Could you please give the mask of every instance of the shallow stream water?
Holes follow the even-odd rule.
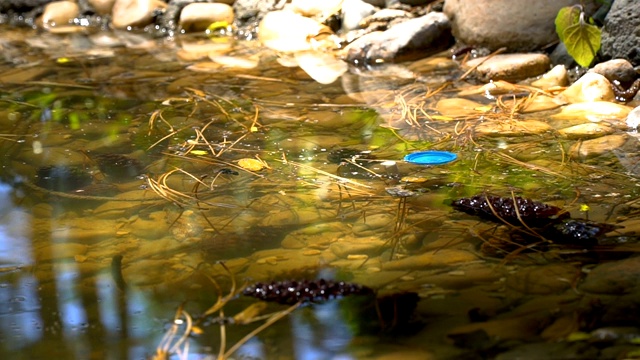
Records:
[[[638,355],[640,273],[637,259],[638,193],[637,138],[614,126],[609,135],[623,140],[615,148],[583,156],[571,149],[587,138],[560,136],[557,130],[574,124],[575,119],[553,118],[558,109],[521,115],[507,104],[523,98],[518,91],[501,97],[469,95],[478,105],[464,107],[459,101],[459,92],[476,84],[456,80],[464,73],[448,53],[415,63],[364,71],[352,70],[330,85],[318,84],[299,68],[282,66],[277,55],[249,41],[229,44],[229,55],[244,59],[244,68],[226,67],[205,58],[212,41],[205,38],[150,39],[132,34],[54,35],[2,28],[0,34],[0,249],[0,357],[16,359],[143,359],[167,353],[169,358],[213,359],[273,317],[238,316],[244,309],[262,306],[260,300],[232,292],[256,283],[329,280],[365,286],[376,292],[306,303],[295,308],[270,302],[260,313],[282,317],[237,348],[233,359],[415,359],[536,358],[613,358]],[[593,243],[562,244],[523,226],[482,219],[452,210],[452,201],[478,194],[526,198],[557,206],[574,218],[619,225]],[[457,154],[457,161],[436,167],[404,163],[404,155],[421,150],[443,150]],[[225,305],[207,312],[219,300]]]

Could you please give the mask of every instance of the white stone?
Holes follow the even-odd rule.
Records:
[[[628,127],[632,129],[637,130],[640,125],[640,106],[634,108],[628,115],[626,119],[626,123]]]
[[[226,4],[216,3],[191,3],[183,8],[180,14],[179,26],[186,31],[201,31],[206,29],[211,24],[215,22],[225,22],[231,24],[234,20],[234,13],[232,7]]]
[[[144,26],[150,24],[153,18],[153,15],[156,10],[166,8],[167,4],[159,0],[116,0],[112,10],[112,26],[117,29],[124,29],[135,26]]]
[[[356,29],[360,28],[360,22],[365,18],[375,13],[376,9],[373,5],[366,3],[361,0],[344,0],[341,11],[342,17],[342,31],[345,32]]]

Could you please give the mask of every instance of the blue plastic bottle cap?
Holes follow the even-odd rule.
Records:
[[[404,161],[415,164],[424,165],[439,165],[448,163],[453,161],[457,159],[457,155],[453,153],[444,151],[422,151],[409,154],[404,157]]]

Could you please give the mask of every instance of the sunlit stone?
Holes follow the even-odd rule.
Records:
[[[544,74],[539,79],[532,82],[531,85],[542,89],[546,89],[558,86],[566,86],[568,82],[568,75],[567,70],[564,65],[557,65],[551,69],[551,70]]]
[[[565,106],[559,113],[551,116],[554,119],[587,119],[594,122],[605,120],[623,120],[633,108],[624,105],[603,101],[596,101],[594,102],[590,102],[578,103]]]
[[[112,26],[117,29],[125,29],[131,26],[143,26],[152,22],[155,11],[166,8],[167,4],[158,0],[116,0],[112,10]]]
[[[474,115],[478,115],[487,112],[492,107],[485,105],[470,100],[458,98],[451,98],[449,99],[441,99],[436,105],[436,109],[441,115],[453,118]]]
[[[266,46],[272,49],[283,52],[292,52],[308,50],[312,49],[310,39],[323,31],[327,31],[327,27],[314,20],[289,11],[274,11],[267,14],[260,23],[258,31],[258,36],[261,42]]]
[[[599,74],[589,72],[584,75],[558,96],[559,98],[570,103],[588,102],[603,101],[614,101],[615,97],[609,81],[603,76]]]

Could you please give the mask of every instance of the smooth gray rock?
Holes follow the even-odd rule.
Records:
[[[427,57],[448,48],[453,45],[454,40],[451,32],[450,23],[446,15],[442,13],[433,12],[423,16],[400,23],[383,32],[376,32],[368,34],[358,39],[348,46],[346,50],[346,61],[358,66],[365,66],[393,62],[409,61]]]
[[[633,82],[639,76],[630,62],[624,59],[613,59],[596,65],[589,71],[603,75],[610,81],[617,81],[626,86]]]
[[[602,42],[601,51],[606,58],[623,58],[628,60],[635,66],[640,65],[640,2],[636,0],[615,0],[610,10],[605,19],[602,35]]]
[[[522,52],[538,50],[558,40],[554,25],[555,18],[560,8],[580,3],[580,0],[540,0],[536,1],[526,0],[445,0],[444,11],[452,21],[453,33],[458,40],[468,45],[487,47],[493,51],[505,46],[509,52]]]

